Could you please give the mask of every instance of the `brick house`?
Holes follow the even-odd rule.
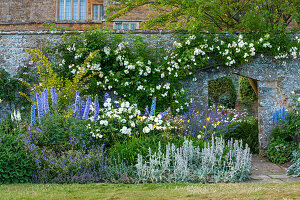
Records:
[[[63,28],[81,29],[83,25],[100,26],[106,26],[118,30],[132,30],[139,29],[141,22],[147,19],[147,13],[152,12],[148,6],[143,6],[135,9],[121,18],[117,19],[110,23],[104,23],[107,16],[105,11],[107,7],[116,5],[110,2],[110,0],[0,0],[0,31],[23,31],[30,30],[35,31],[46,30],[49,28],[44,26],[45,23],[53,23]]]

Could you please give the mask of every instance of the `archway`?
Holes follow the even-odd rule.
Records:
[[[288,107],[290,99],[290,95],[292,91],[300,91],[300,71],[299,58],[295,59],[285,60],[284,62],[270,58],[264,57],[257,57],[257,58],[248,63],[233,67],[227,67],[223,66],[216,68],[210,68],[197,71],[194,79],[188,79],[183,81],[186,88],[188,90],[187,95],[189,98],[193,98],[196,105],[199,109],[206,107],[208,104],[208,82],[216,79],[235,74],[253,79],[257,81],[258,103],[258,114],[259,136],[259,143],[260,153],[263,153],[268,147],[271,132],[274,126],[273,117],[274,112],[284,107]]]

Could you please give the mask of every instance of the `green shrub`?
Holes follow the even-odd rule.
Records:
[[[46,115],[44,120],[41,123],[40,128],[36,128],[32,133],[36,138],[36,145],[40,147],[44,146],[57,152],[68,150],[72,147],[72,149],[81,149],[85,147],[93,144],[93,139],[86,126],[87,121],[71,117],[66,117],[59,113],[55,111],[50,114]],[[71,145],[70,143],[74,139],[78,140],[75,145]]]
[[[223,105],[232,108],[236,105],[235,104],[237,97],[236,90],[233,82],[231,77],[224,77],[209,82],[208,90],[209,102],[210,105],[214,104],[219,105]]]
[[[239,79],[239,91],[241,102],[247,105],[251,105],[253,101],[255,101],[257,100],[257,96],[254,91],[249,82],[248,78],[240,76]]]
[[[297,143],[295,142],[288,142],[281,138],[277,137],[278,138],[272,138],[269,144],[269,146],[267,150],[264,155],[272,162],[277,164],[281,164],[290,161],[292,158],[292,152],[297,149]]]
[[[273,120],[275,121],[275,126],[272,132],[271,141],[269,145],[268,149],[265,155],[269,160],[275,163],[279,163],[280,164],[288,161],[291,159],[292,151],[298,148],[297,140],[299,140],[300,132],[299,125],[300,127],[300,114],[299,116],[300,108],[300,102],[296,95],[293,94],[291,98],[292,98],[292,102],[290,107],[287,112],[284,108],[275,112],[273,116]]]
[[[17,183],[22,183],[31,181],[33,173],[35,169],[33,164],[32,156],[28,153],[25,152],[22,148],[24,144],[21,139],[19,135],[8,134],[0,131],[0,184]]]
[[[258,120],[249,120],[251,121],[234,122],[228,126],[229,131],[224,134],[224,138],[228,140],[229,140],[232,138],[236,140],[242,140],[245,146],[246,142],[250,148],[252,154],[253,153],[259,153],[258,131]]]

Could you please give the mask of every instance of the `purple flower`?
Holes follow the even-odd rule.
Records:
[[[77,90],[76,93],[75,106],[73,112],[73,117],[76,117],[77,113],[78,115],[81,107],[81,96],[80,98],[79,93]]]
[[[82,119],[85,120],[89,119],[88,118],[89,113],[90,109],[90,106],[92,101],[91,97],[88,97],[88,100],[87,100],[84,112]]]
[[[49,109],[48,96],[48,92],[46,88],[45,88],[44,92],[42,94],[43,105],[46,115],[50,110]]]
[[[84,115],[85,107],[85,101],[81,101],[81,107],[78,118],[81,119],[82,119],[83,113]]]
[[[149,110],[148,105],[145,109],[144,117],[145,116],[149,116]]]
[[[43,118],[43,107],[41,98],[39,94],[37,92],[36,96],[38,111],[38,115],[40,123]]]
[[[99,110],[99,104],[98,97],[96,94],[95,99],[95,103],[94,101],[95,106],[94,119],[94,121],[97,121],[98,120]]]
[[[53,86],[50,90],[52,101],[52,106],[53,106],[57,104],[57,95],[55,91],[55,87]]]

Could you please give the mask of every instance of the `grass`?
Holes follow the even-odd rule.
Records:
[[[77,184],[67,185],[47,184],[43,185],[39,184],[27,184],[5,185],[0,185],[0,199],[20,199],[24,200],[39,199],[45,199],[49,200],[58,199],[110,199],[162,199],[232,199],[300,199],[300,182],[291,182],[287,183],[251,183],[229,184],[155,184],[133,185],[94,184],[89,184],[81,185]]]

